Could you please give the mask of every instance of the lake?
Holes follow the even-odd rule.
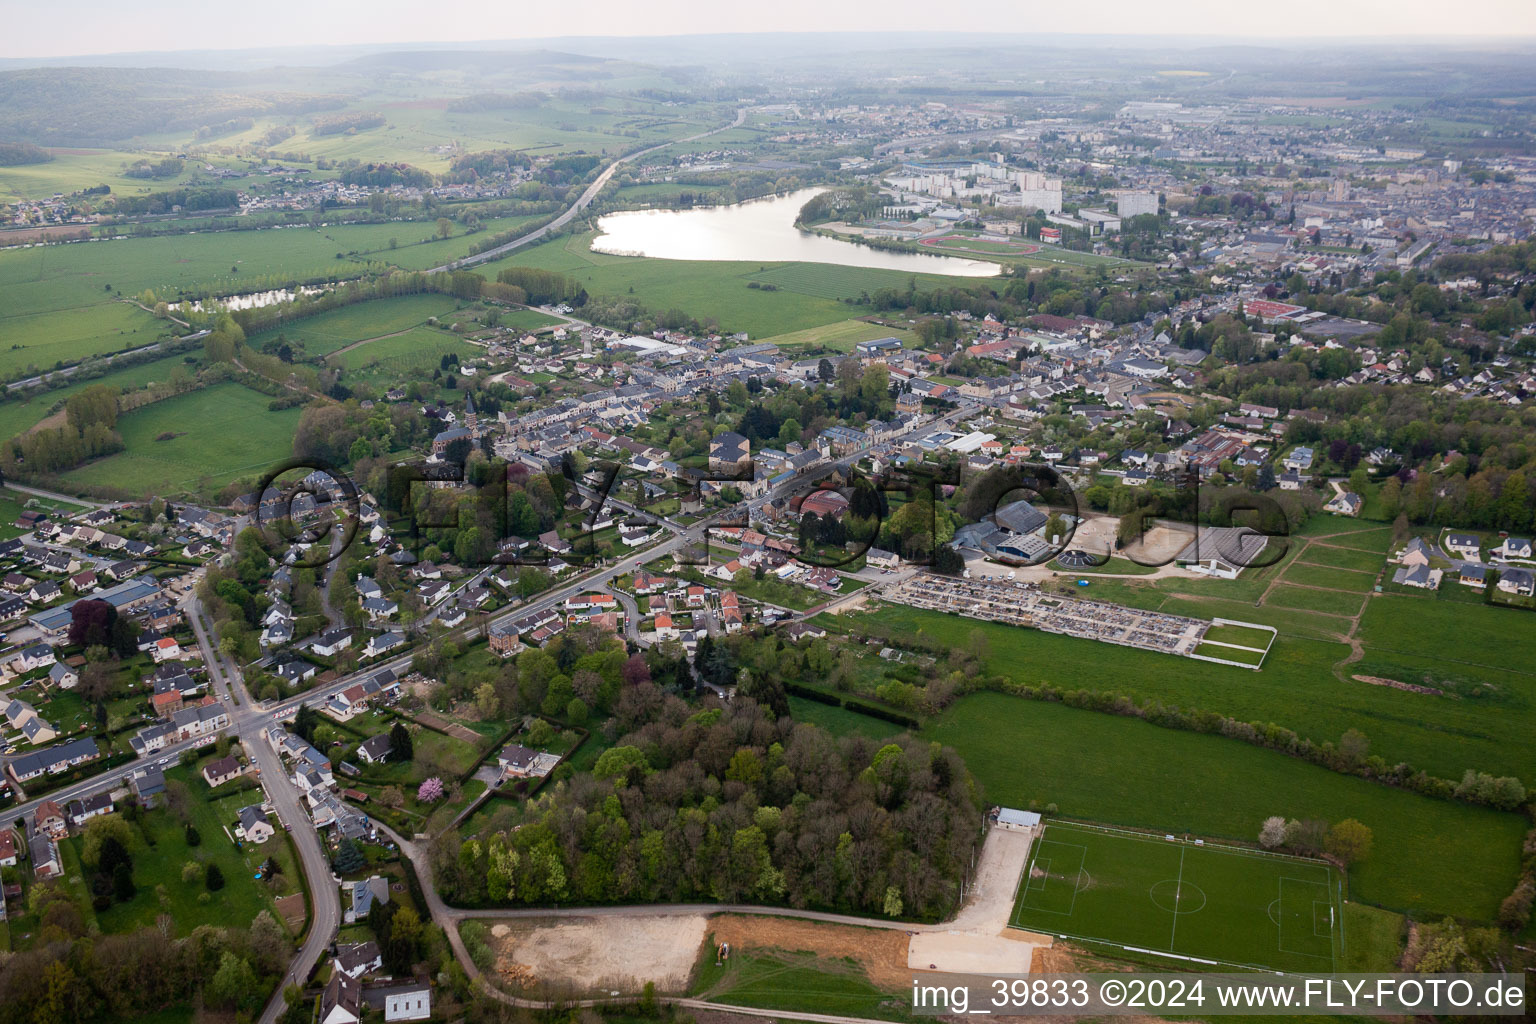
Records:
[[[793,224],[802,206],[822,189],[811,188],[784,195],[753,200],[733,205],[680,211],[651,209],[608,214],[597,221],[600,233],[590,245],[593,252],[681,260],[714,260],[756,262],[811,262],[922,273],[972,277],[996,276],[1002,271],[1000,264],[959,258],[884,251],[803,231]]]

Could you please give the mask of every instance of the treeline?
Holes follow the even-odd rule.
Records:
[[[324,136],[362,131],[383,125],[387,122],[382,114],[375,112],[358,112],[314,119],[310,134],[317,136]]]
[[[1107,283],[1098,287],[1085,285],[1082,279],[1053,269],[1042,275],[995,279],[940,288],[919,290],[913,278],[905,288],[884,288],[843,299],[883,311],[900,310],[943,316],[963,308],[976,316],[991,315],[1001,320],[1017,320],[1038,312],[1067,316],[1086,315],[1122,324],[1140,319],[1148,313],[1166,309],[1171,302],[1182,301],[1183,295],[1177,290],[1170,294],[1144,283],[1115,287]]]
[[[175,177],[181,174],[184,165],[182,160],[172,155],[151,163],[148,159],[141,159],[124,169],[122,173],[126,177],[140,179],[154,179]]]
[[[454,289],[465,290],[474,282],[484,282],[479,276],[465,272],[435,273],[413,271],[388,273],[369,281],[352,281],[338,288],[312,296],[301,295],[290,302],[278,303],[263,307],[233,311],[230,315],[248,336],[278,328],[290,322],[351,305],[376,299],[424,293],[459,294]]]
[[[585,304],[587,297],[585,289],[578,279],[558,272],[528,267],[512,267],[498,272],[497,283],[518,287],[522,290],[528,303],[539,305],[554,303],[567,303],[578,307]]]
[[[219,123],[200,126],[194,133],[193,138],[200,140],[209,139],[238,132],[247,131],[254,127],[254,119],[247,117],[228,119]]]
[[[0,166],[15,166],[48,162],[54,159],[50,152],[29,142],[18,141],[16,142],[0,142]]]
[[[526,155],[516,150],[502,149],[497,150],[460,154],[451,160],[448,180],[455,182],[469,182],[481,177],[514,172],[528,166],[529,161]]]
[[[6,954],[0,962],[0,1024],[73,1024],[92,1021],[120,1021],[200,1000],[210,1009],[248,1013],[258,1009],[285,969],[292,945],[278,922],[264,909],[246,929],[201,926],[183,939],[169,937],[174,928],[147,928],[125,935],[89,934],[74,899],[58,886],[46,884],[33,887],[26,901],[40,915],[40,930],[32,950]]]
[[[437,875],[451,899],[469,905],[678,901],[754,902],[903,918],[939,920],[959,905],[961,884],[980,839],[982,821],[975,786],[962,760],[950,749],[906,737],[881,745],[860,735],[837,739],[818,727],[778,717],[750,699],[740,698],[725,710],[698,711],[676,697],[660,700],[646,722],[599,758],[592,772],[558,784],[530,803],[518,828],[464,841]]]
[[[177,205],[187,212],[238,207],[238,192],[234,188],[211,186],[200,186],[157,192],[142,196],[117,195],[113,197],[114,208],[120,214],[160,214],[171,212]]]
[[[342,183],[350,185],[381,187],[397,185],[420,188],[428,188],[434,184],[436,178],[429,172],[402,162],[392,163],[370,163],[349,168],[339,176]]]
[[[66,424],[60,427],[39,429],[16,436],[9,441],[0,460],[5,476],[21,476],[56,473],[77,466],[90,459],[116,453],[124,449],[124,442],[114,429],[118,414],[119,389],[105,384],[94,384],[71,396],[66,403]]]

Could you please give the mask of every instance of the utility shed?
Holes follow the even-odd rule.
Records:
[[[1003,807],[998,810],[997,823],[999,827],[1017,830],[1033,829],[1040,824],[1041,817],[1039,813]]]

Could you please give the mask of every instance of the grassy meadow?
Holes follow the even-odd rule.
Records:
[[[1521,816],[1430,798],[1343,775],[1276,753],[1219,737],[1164,729],[1141,721],[993,693],[966,696],[926,725],[924,737],[953,746],[965,759],[990,803],[1021,807],[1057,804],[1062,815],[1112,824],[1252,842],[1264,817],[1277,814],[1295,818],[1358,819],[1374,830],[1374,852],[1350,870],[1350,898],[1422,915],[1461,913],[1490,919],[1515,881],[1526,823]],[[1250,674],[1240,669],[1226,670],[1247,679]]]
[[[563,272],[580,280],[591,294],[605,298],[632,297],[656,313],[677,308],[698,319],[716,321],[725,332],[746,331],[752,339],[766,339],[847,322],[854,308],[839,300],[882,288],[904,288],[914,277],[920,289],[952,286],[960,279],[936,275],[819,264],[730,261],[684,261],[622,256],[593,252],[589,248],[594,232],[560,236],[476,268],[490,277],[509,266],[527,266]],[[773,291],[747,287],[751,281],[777,286]],[[870,337],[890,336],[894,331],[879,327]]]
[[[90,462],[63,475],[64,482],[81,486],[109,486],[140,496],[169,496],[214,490],[241,476],[255,476],[291,454],[293,434],[301,414],[299,407],[272,413],[268,408],[271,398],[233,383],[221,383],[146,406],[120,417],[117,427],[126,445],[126,451]],[[157,439],[166,433],[175,435],[165,440]]]

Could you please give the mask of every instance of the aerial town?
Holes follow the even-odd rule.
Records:
[[[1523,990],[1536,928],[1536,764],[1531,673],[1536,610],[1536,92],[1529,11],[1501,44],[1425,42],[1415,56],[1326,37],[1261,56],[1174,39],[1156,53],[1118,37],[853,33],[648,37],[644,58],[620,36],[423,45],[316,36],[308,50],[99,46],[78,59],[67,40],[0,51],[0,544],[0,1024],[449,1021],[960,1021],[993,977],[1027,1014],[1032,981],[1113,975],[1280,984],[1316,975],[1479,975]],[[1297,1002],[1297,1014],[1388,1012]],[[1058,1015],[1101,1016],[1115,1004],[1089,1001]],[[1155,1002],[1150,1018],[1212,1012]]]

